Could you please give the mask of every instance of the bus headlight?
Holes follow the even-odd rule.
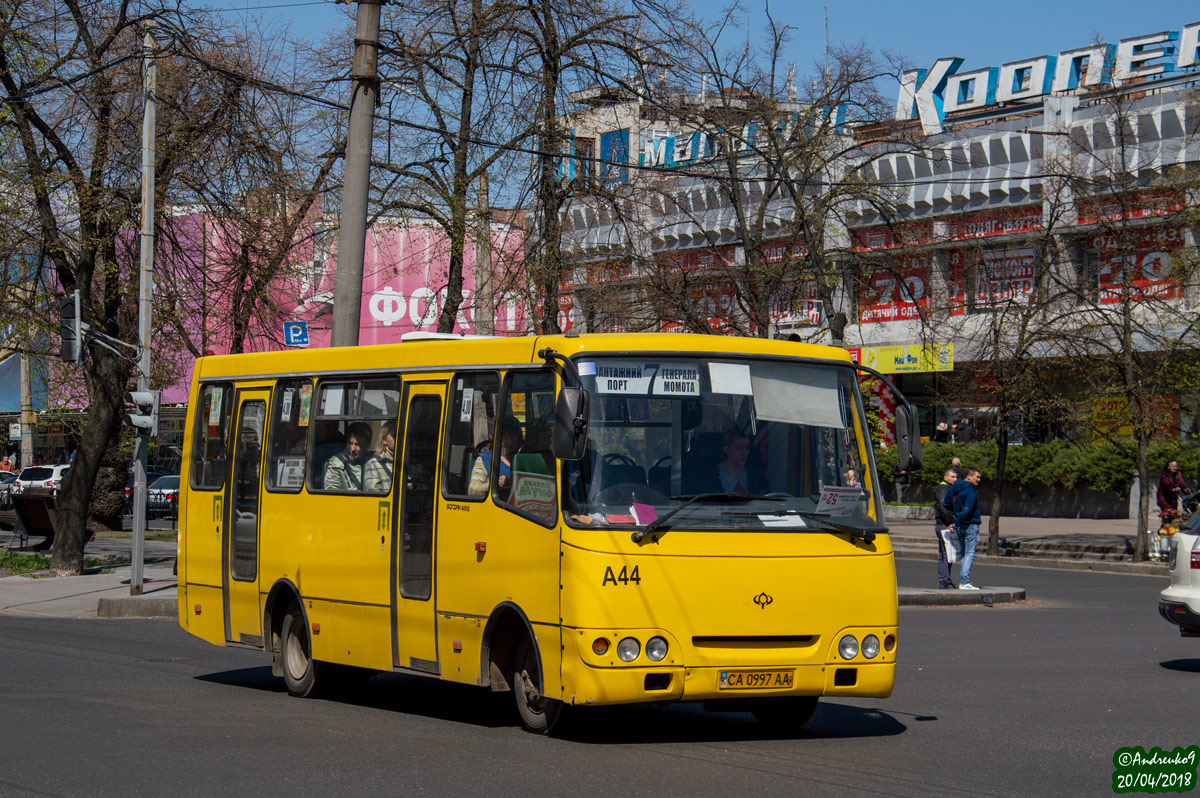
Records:
[[[646,654],[649,659],[655,662],[660,662],[666,657],[668,650],[668,643],[664,638],[656,636],[647,641],[646,648]]]
[[[617,646],[617,653],[619,658],[625,662],[632,662],[637,658],[640,652],[640,644],[637,639],[630,637],[626,637],[619,642]]]
[[[863,640],[861,649],[863,656],[869,659],[873,659],[879,654],[880,646],[879,639],[874,635],[868,635]]]
[[[858,654],[859,648],[858,640],[852,634],[847,634],[839,641],[838,650],[842,658],[846,660],[851,660]]]

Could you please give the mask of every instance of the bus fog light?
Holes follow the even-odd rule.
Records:
[[[603,637],[598,637],[593,641],[592,648],[595,655],[602,656],[608,652],[609,647],[609,643],[607,639]]]
[[[640,644],[637,639],[630,637],[626,637],[619,642],[617,646],[617,653],[619,658],[625,662],[632,662],[637,658],[640,652]]]
[[[859,644],[857,639],[853,635],[847,634],[839,641],[838,650],[842,658],[846,660],[851,660],[858,654],[859,648]]]
[[[896,644],[896,636],[890,634],[885,637],[884,643],[884,647],[886,651],[891,651],[895,648]]]
[[[656,662],[662,661],[666,657],[668,650],[668,643],[664,638],[656,636],[651,638],[646,645],[646,654],[649,659]]]
[[[862,642],[862,655],[868,659],[873,659],[879,654],[880,648],[880,643],[878,638],[874,635],[867,635]]]

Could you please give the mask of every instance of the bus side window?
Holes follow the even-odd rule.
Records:
[[[190,480],[193,488],[201,490],[219,490],[224,488],[228,466],[228,448],[232,406],[233,384],[205,384],[200,392],[192,441]]]
[[[311,414],[312,379],[280,380],[277,387],[271,421],[270,443],[267,465],[267,489],[277,491],[298,492],[304,484],[304,468]]]
[[[392,487],[394,451],[384,443],[394,441],[399,410],[400,379],[393,377],[358,380],[321,381],[317,388],[318,403],[313,410],[314,438],[313,449],[309,458],[308,483],[310,491],[358,494],[387,495]],[[352,451],[349,445],[352,438],[356,448]]]
[[[481,500],[488,492],[490,464],[498,443],[494,442],[499,395],[499,377],[495,372],[462,374],[457,377],[447,422],[445,469],[443,484],[444,495],[448,498],[461,498]]]
[[[506,381],[500,421],[502,439],[492,460],[493,500],[501,506],[549,526],[555,523],[557,516],[557,486],[555,460],[550,452],[555,400],[555,374],[548,370],[510,372]],[[519,431],[519,435],[506,435],[507,430]],[[503,438],[510,441],[511,452],[506,448]]]

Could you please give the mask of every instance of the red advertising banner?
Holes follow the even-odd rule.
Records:
[[[953,240],[964,240],[1042,229],[1042,206],[1038,204],[1027,206],[970,214],[960,217],[952,218],[947,221],[949,238]]]
[[[736,262],[735,248],[730,246],[714,250],[710,249],[690,251],[673,256],[670,264],[683,272],[705,270],[732,265]]]
[[[852,231],[853,248],[857,251],[872,251],[930,243],[932,239],[932,223],[928,221],[908,223],[891,227],[878,227]]]
[[[974,258],[975,272],[973,307],[978,310],[1000,307],[1009,303],[1027,304],[1034,301],[1036,280],[1036,250],[1032,248],[997,248],[974,251],[957,250],[950,253],[950,274],[949,295],[951,315],[963,315],[967,310],[966,293],[967,279],[966,266],[969,258]]]
[[[1123,301],[1128,283],[1130,301],[1179,298],[1184,295],[1183,287],[1173,277],[1172,253],[1183,245],[1182,229],[1174,227],[1158,227],[1132,231],[1123,237],[1112,233],[1096,233],[1088,237],[1088,248],[1097,254],[1098,262],[1098,283],[1101,304],[1114,304]]]
[[[816,281],[810,279],[787,285],[773,297],[770,306],[770,316],[773,324],[782,326],[813,325],[820,324],[822,307],[818,295]]]
[[[696,309],[696,313],[707,319],[709,326],[714,333],[727,334],[735,332],[732,320],[735,314],[736,304],[732,289],[722,283],[710,283],[703,286],[693,287],[689,292],[690,302]],[[662,332],[688,332],[681,320],[663,320],[661,327]]]
[[[1175,189],[1125,194],[1087,200],[1081,199],[1078,204],[1078,224],[1094,224],[1104,221],[1111,222],[1129,219],[1148,218],[1168,215],[1181,211],[1185,205],[1184,193]]]
[[[804,238],[791,241],[773,242],[763,245],[763,257],[767,263],[781,263],[788,259],[796,259],[804,257],[807,253],[807,248]]]
[[[913,319],[919,317],[922,311],[928,308],[930,300],[929,284],[931,273],[930,258],[924,256],[890,257],[886,265],[865,268],[859,288],[859,320],[861,324]]]

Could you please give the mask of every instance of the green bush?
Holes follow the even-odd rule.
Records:
[[[1087,487],[1097,491],[1109,491],[1128,496],[1136,464],[1132,440],[1125,445],[1082,446],[1065,440],[1054,441],[1008,447],[1006,462],[1006,485],[1019,489],[1029,489],[1038,485],[1071,489]],[[963,444],[926,442],[923,447],[924,466],[912,474],[913,483],[934,487],[941,481],[943,473],[955,455],[961,459],[964,468],[978,468],[984,480],[990,481],[995,478],[998,448],[994,440],[979,443]],[[1181,471],[1192,487],[1200,461],[1200,449],[1180,441],[1164,440],[1151,445],[1149,457],[1151,479],[1155,480],[1170,459],[1178,460]],[[897,462],[898,450],[893,447],[875,454],[882,481],[890,482],[893,466]]]

